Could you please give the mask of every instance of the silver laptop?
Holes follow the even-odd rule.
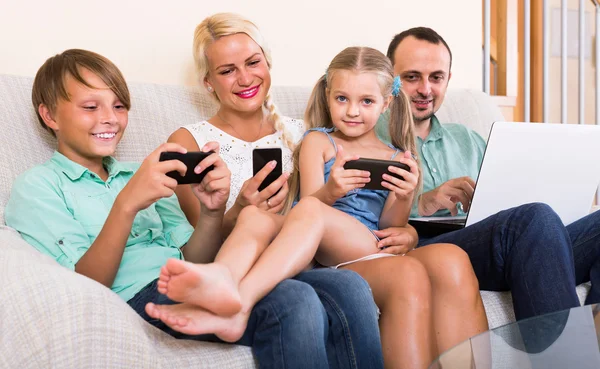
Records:
[[[425,221],[432,224],[445,224],[448,231],[476,223],[500,211],[527,203],[540,202],[548,204],[559,216],[566,226],[589,213],[600,181],[600,126],[590,125],[503,122],[495,122],[492,127],[478,177],[470,210],[465,219],[454,217],[449,219],[431,218],[416,218],[411,221]]]

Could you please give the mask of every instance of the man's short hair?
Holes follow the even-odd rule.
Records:
[[[39,113],[40,104],[46,105],[51,113],[55,112],[59,99],[70,101],[65,84],[66,79],[69,75],[80,83],[90,88],[97,88],[97,86],[91,86],[80,74],[81,67],[87,69],[99,77],[113,92],[128,111],[131,107],[130,96],[125,79],[115,64],[103,56],[90,51],[78,49],[69,49],[46,60],[37,72],[34,80],[32,92],[32,102],[39,121],[43,128],[49,131],[54,135],[54,131],[46,125]]]
[[[447,43],[437,32],[430,28],[426,27],[415,27],[404,31],[394,36],[388,47],[387,54],[393,65],[395,65],[394,54],[399,44],[407,37],[411,36],[419,40],[426,41],[436,45],[443,44],[449,52],[450,58],[450,70],[452,63],[452,53]]]

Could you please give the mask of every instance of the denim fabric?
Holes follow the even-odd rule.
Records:
[[[236,344],[251,346],[261,368],[383,368],[383,363],[376,309],[369,287],[363,279],[354,272],[324,269],[305,272],[298,276],[299,280],[286,280],[282,282],[256,305],[251,313],[247,328],[243,336]],[[160,321],[149,317],[143,309],[147,302],[158,304],[173,304],[177,303],[157,292],[156,280],[147,286],[134,297],[128,303],[141,317],[156,327],[177,338],[216,342],[221,342],[215,335],[189,336],[173,330]]]
[[[330,368],[351,368],[368,369],[383,368],[383,356],[378,325],[378,309],[375,303],[368,283],[356,273],[348,270],[335,270],[327,268],[318,268],[299,274],[295,279],[306,283],[313,287],[326,310],[329,320],[329,333],[327,341],[327,351]]]
[[[600,303],[600,211],[597,211],[571,224],[566,227],[570,237],[573,253],[575,266],[576,284],[580,284],[591,280],[591,289],[585,301],[586,305]]]
[[[482,290],[501,291],[511,290],[516,318],[520,319],[579,306],[579,302],[575,290],[576,284],[592,280],[592,289],[585,303],[595,303],[600,301],[600,212],[593,213],[566,227],[555,212],[547,204],[533,203],[502,211],[466,228],[434,237],[419,240],[419,246],[440,242],[457,244],[467,252],[479,281]]]

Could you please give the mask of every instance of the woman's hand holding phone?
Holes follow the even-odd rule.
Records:
[[[282,209],[289,190],[287,182],[290,173],[284,173],[269,185],[261,191],[258,190],[262,183],[275,168],[277,164],[274,160],[269,162],[252,177],[245,181],[236,200],[236,205],[243,208],[249,205],[253,205],[273,213],[278,213]]]
[[[355,155],[345,155],[342,145],[338,145],[338,149],[335,161],[331,168],[330,175],[325,185],[327,191],[332,199],[336,200],[344,196],[350,191],[364,187],[366,183],[370,182],[370,172],[362,170],[352,169],[343,169],[346,162],[359,159],[359,157]]]

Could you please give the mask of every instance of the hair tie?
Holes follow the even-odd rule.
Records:
[[[398,97],[400,93],[400,90],[402,86],[402,82],[399,76],[395,76],[393,82],[392,90],[392,94],[394,97]]]

